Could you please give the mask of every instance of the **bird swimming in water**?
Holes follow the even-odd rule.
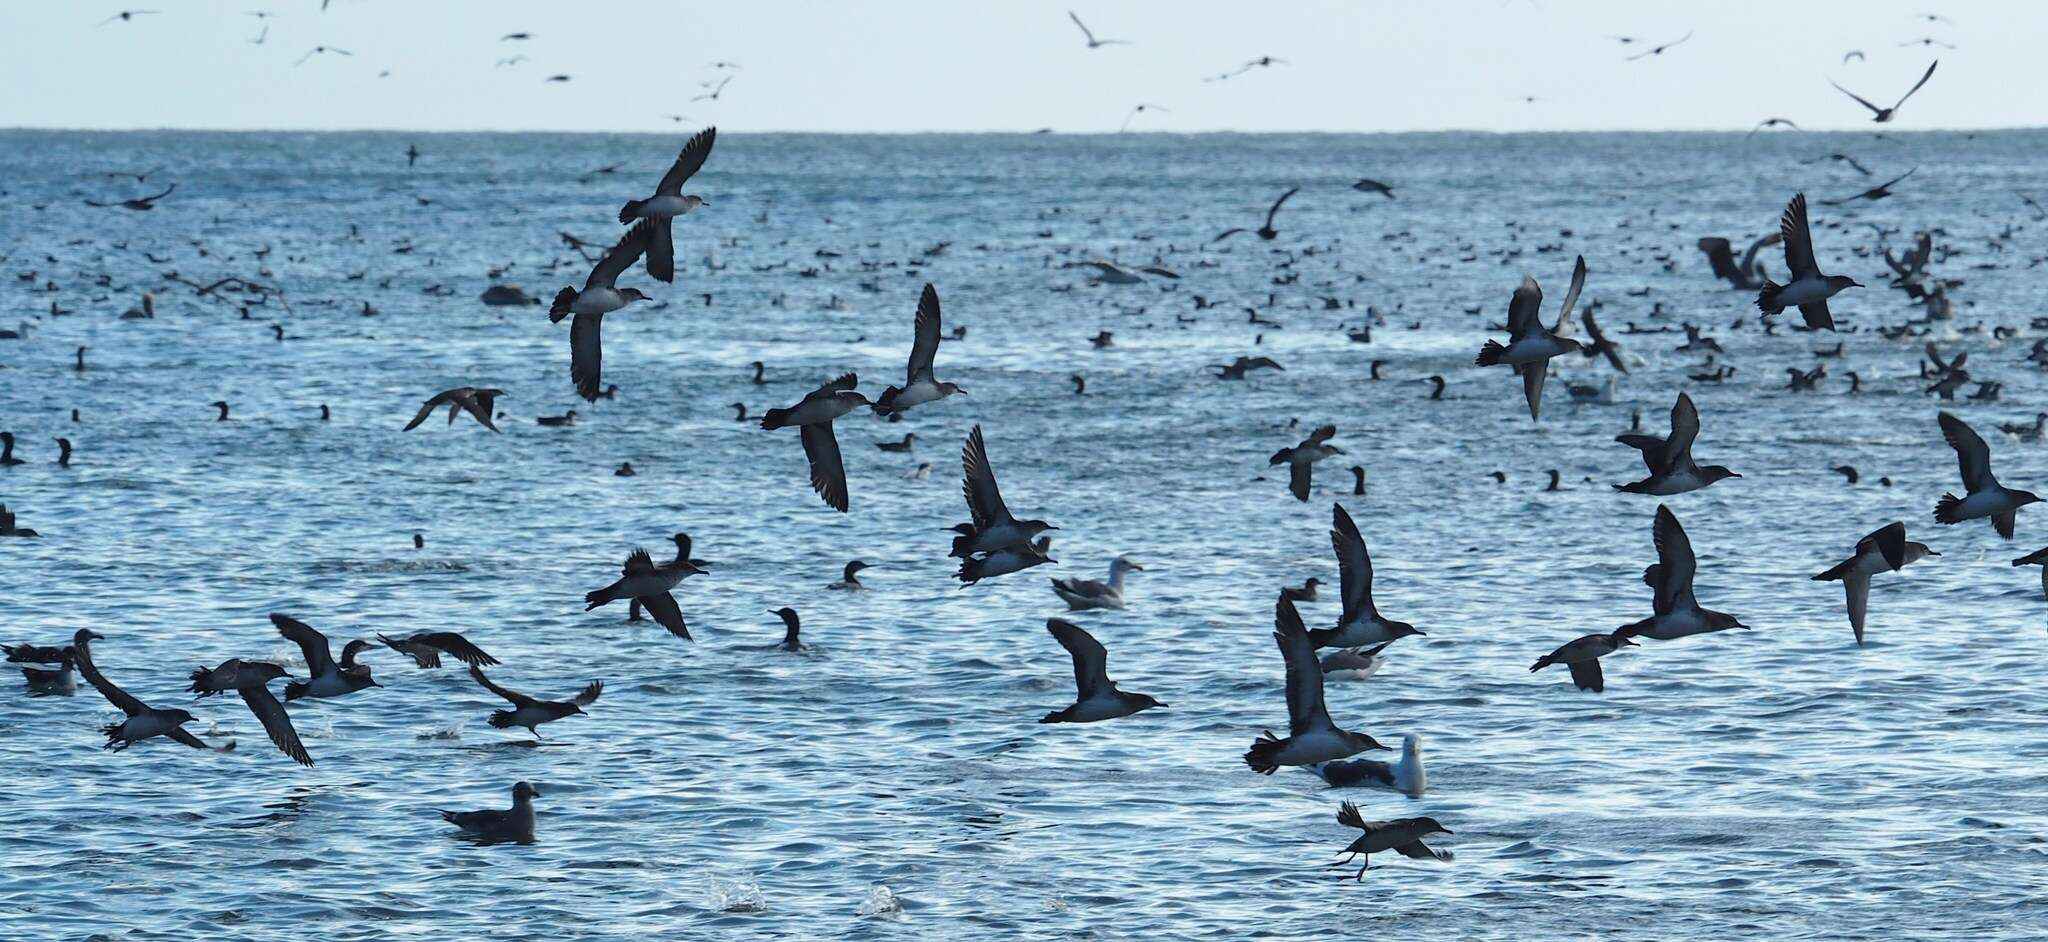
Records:
[[[1351,517],[1341,504],[1333,504],[1332,527],[1329,534],[1339,567],[1341,597],[1344,607],[1335,628],[1313,630],[1308,633],[1313,649],[1328,647],[1352,648],[1387,643],[1406,636],[1427,634],[1408,623],[1386,619],[1378,612],[1373,599],[1374,570],[1366,543]]]
[[[621,577],[610,585],[586,594],[586,612],[623,598],[636,600],[660,625],[678,638],[691,640],[691,635],[671,591],[688,576],[703,573],[703,569],[682,558],[670,563],[657,566],[645,549],[635,549],[625,561]]]
[[[809,466],[812,487],[828,507],[843,513],[848,511],[849,499],[843,463],[832,425],[834,420],[870,403],[857,389],[857,375],[850,372],[822,385],[789,408],[772,408],[761,418],[760,427],[767,431],[794,425],[798,427]]]
[[[497,397],[505,395],[503,389],[489,388],[457,387],[436,394],[427,400],[403,430],[409,431],[419,426],[439,407],[444,405],[448,407],[447,424],[452,425],[459,413],[466,412],[475,418],[478,423],[495,432],[500,432],[493,420],[494,402]]]
[[[795,653],[807,650],[807,646],[800,641],[800,623],[798,614],[793,608],[783,607],[769,612],[778,616],[783,622],[785,626],[784,638],[772,647],[785,651]]]
[[[522,780],[513,787],[513,804],[509,810],[490,809],[458,812],[443,810],[439,812],[444,820],[458,827],[465,834],[487,843],[502,842],[532,843],[535,832],[535,814],[532,800],[540,795],[539,790]]]
[[[1061,619],[1047,619],[1047,629],[1071,657],[1077,688],[1077,701],[1067,708],[1047,714],[1040,720],[1041,724],[1095,722],[1129,716],[1147,709],[1168,706],[1148,695],[1124,692],[1106,674],[1106,648],[1081,627]]]
[[[537,726],[571,716],[585,715],[583,707],[595,702],[601,694],[604,683],[600,680],[592,682],[570,700],[562,701],[544,701],[502,686],[490,680],[477,665],[469,668],[469,676],[487,690],[511,704],[514,709],[494,711],[489,720],[491,726],[498,729],[525,728],[538,740]]]
[[[1321,583],[1318,578],[1310,577],[1299,587],[1284,587],[1281,592],[1290,600],[1298,603],[1305,602],[1313,602],[1318,600],[1318,587]]]
[[[1856,641],[1860,646],[1864,642],[1866,616],[1872,577],[1880,572],[1897,571],[1906,565],[1926,557],[1940,555],[1925,544],[1906,540],[1906,526],[1901,522],[1893,522],[1859,540],[1852,557],[1811,578],[1816,581],[1841,581],[1845,587],[1848,615]]]
[[[1694,579],[1697,566],[1695,553],[1683,528],[1667,507],[1659,505],[1653,524],[1653,538],[1658,554],[1658,562],[1645,570],[1643,580],[1654,589],[1653,616],[1624,626],[1614,634],[1624,637],[1646,636],[1660,641],[1735,628],[1748,628],[1734,615],[1705,609],[1699,605],[1694,594]]]
[[[1314,647],[1293,603],[1281,596],[1276,606],[1274,637],[1286,664],[1286,698],[1290,720],[1290,735],[1282,740],[1268,731],[1258,738],[1244,756],[1245,763],[1255,772],[1271,775],[1281,765],[1303,766],[1345,758],[1365,750],[1386,748],[1370,736],[1340,729],[1331,721],[1324,702],[1323,671],[1314,654]]]
[[[1539,418],[1542,392],[1551,358],[1581,350],[1580,342],[1560,335],[1568,331],[1572,312],[1585,283],[1587,269],[1583,255],[1576,260],[1571,283],[1554,327],[1546,327],[1541,320],[1542,292],[1537,282],[1527,274],[1512,295],[1508,317],[1509,343],[1488,339],[1475,359],[1477,366],[1509,365],[1523,380],[1525,397],[1532,419]]]
[[[1125,608],[1124,577],[1127,571],[1144,571],[1145,567],[1128,557],[1120,555],[1110,562],[1107,581],[1082,580],[1078,578],[1050,579],[1054,593],[1068,604],[1069,612],[1101,608],[1121,610]]]
[[[1390,850],[1414,859],[1431,859],[1448,862],[1454,858],[1451,852],[1434,850],[1423,843],[1423,838],[1439,833],[1448,834],[1454,833],[1431,817],[1415,817],[1376,822],[1365,821],[1355,804],[1347,801],[1342,804],[1337,820],[1342,825],[1362,830],[1364,834],[1347,846],[1344,851],[1352,855],[1339,865],[1345,865],[1363,855],[1366,861],[1356,877],[1360,882],[1369,866],[1370,854]]]
[[[1389,763],[1371,759],[1357,759],[1319,763],[1305,767],[1333,787],[1368,785],[1387,787],[1401,792],[1411,799],[1421,799],[1427,790],[1427,776],[1423,762],[1421,740],[1418,735],[1408,734],[1403,737],[1402,757],[1396,762]]]
[[[300,647],[309,677],[307,681],[294,681],[285,686],[287,702],[305,698],[333,698],[378,685],[368,666],[356,662],[357,653],[370,647],[370,643],[359,639],[347,642],[338,663],[332,655],[328,637],[308,625],[285,615],[273,613],[270,617],[279,634]]]
[[[1936,520],[1946,526],[1967,520],[1988,517],[2001,537],[2009,540],[2013,538],[2017,509],[2041,499],[2030,492],[2002,487],[1991,471],[1988,446],[1969,425],[1949,412],[1940,411],[1938,421],[1946,441],[1957,454],[1965,496],[1959,500],[1953,493],[1943,493],[1933,512]]]
[[[1623,630],[1611,633],[1586,635],[1568,642],[1535,662],[1529,670],[1533,673],[1554,664],[1566,664],[1576,688],[1597,693],[1604,691],[1604,678],[1598,659],[1624,647],[1636,645]]]
[[[577,412],[573,409],[560,416],[541,416],[536,418],[537,424],[546,427],[569,427],[575,425],[577,418]]]
[[[1834,331],[1835,327],[1827,301],[1842,290],[1862,285],[1847,275],[1824,275],[1820,270],[1815,256],[1804,193],[1796,193],[1781,216],[1780,227],[1786,262],[1791,275],[1788,284],[1780,285],[1766,278],[1755,304],[1766,318],[1777,314],[1787,307],[1798,307],[1808,329]]]
[[[76,648],[72,646],[0,645],[0,651],[5,653],[7,663],[19,664],[27,689],[34,693],[70,694],[75,691]],[[31,665],[50,665],[54,667],[40,667]]]
[[[1277,450],[1269,460],[1269,466],[1287,465],[1289,469],[1289,491],[1300,501],[1305,502],[1309,499],[1313,465],[1333,455],[1346,453],[1341,447],[1327,444],[1336,433],[1335,425],[1327,424],[1315,429],[1298,445]]]
[[[715,143],[716,127],[707,127],[688,140],[670,168],[659,181],[654,195],[644,200],[628,200],[617,215],[620,224],[628,224],[637,219],[647,220],[649,230],[645,248],[646,270],[649,276],[663,282],[672,283],[674,278],[673,219],[709,203],[696,195],[686,195],[681,192],[683,186],[705,163]]]
[[[643,219],[596,264],[580,291],[572,287],[562,287],[552,302],[549,313],[550,321],[556,323],[573,314],[571,333],[571,376],[578,392],[586,401],[596,401],[602,386],[602,353],[601,332],[603,316],[648,298],[637,288],[618,289],[614,283],[646,252],[655,226],[655,220]]]
[[[939,298],[933,285],[927,282],[923,289],[914,324],[914,338],[903,387],[888,386],[873,405],[873,412],[887,416],[901,413],[915,406],[966,392],[954,383],[938,381],[933,374],[933,362],[940,343],[941,317]]]
[[[826,589],[844,591],[862,591],[866,588],[858,577],[858,573],[865,568],[870,568],[868,564],[860,560],[854,560],[847,563],[844,567],[841,580],[827,585]]]
[[[876,447],[880,450],[887,452],[902,453],[911,452],[914,448],[916,437],[915,433],[906,433],[900,442],[877,442]]]
[[[1700,430],[1699,414],[1688,394],[1680,391],[1671,412],[1671,432],[1669,438],[1641,433],[1628,433],[1617,436],[1616,441],[1638,450],[1649,472],[1649,477],[1639,481],[1614,486],[1615,490],[1633,493],[1666,496],[1702,489],[1723,479],[1742,477],[1725,466],[1713,465],[1703,467],[1696,464],[1691,454],[1691,448]]]

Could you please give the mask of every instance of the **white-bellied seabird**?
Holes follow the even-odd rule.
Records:
[[[1061,619],[1054,618],[1047,621],[1047,630],[1071,656],[1078,694],[1076,702],[1067,708],[1045,715],[1039,722],[1043,724],[1097,722],[1131,715],[1146,709],[1168,706],[1148,695],[1120,691],[1106,673],[1107,650],[1091,635],[1080,627]]]
[[[874,412],[884,415],[904,412],[917,405],[939,400],[956,393],[965,394],[965,390],[953,383],[937,381],[933,373],[933,361],[940,344],[941,326],[940,302],[934,286],[928,282],[923,289],[915,318],[913,343],[908,362],[905,386],[888,386],[873,405]]]
[[[1561,335],[1569,330],[1571,314],[1585,283],[1587,269],[1583,255],[1576,259],[1572,280],[1555,327],[1546,327],[1541,320],[1542,290],[1534,278],[1526,275],[1512,294],[1508,317],[1509,342],[1505,345],[1495,340],[1487,340],[1474,361],[1480,367],[1507,364],[1522,377],[1528,408],[1532,419],[1539,418],[1542,392],[1551,357],[1582,350],[1579,342]]]
[[[1659,505],[1653,524],[1653,537],[1659,561],[1645,570],[1643,580],[1654,589],[1653,616],[1622,627],[1615,634],[1625,637],[1646,636],[1660,641],[1735,628],[1749,628],[1733,615],[1705,609],[1698,604],[1694,592],[1694,579],[1697,566],[1695,554],[1683,527],[1667,507]]]
[[[1266,730],[1244,755],[1244,761],[1255,772],[1271,775],[1281,765],[1303,766],[1344,758],[1365,750],[1386,748],[1370,736],[1340,729],[1333,724],[1325,706],[1322,669],[1315,656],[1313,645],[1293,603],[1281,595],[1276,605],[1274,638],[1286,664],[1286,698],[1290,721],[1290,735],[1282,740]]]
[[[515,841],[530,842],[534,839],[535,815],[532,799],[540,795],[539,790],[522,780],[513,787],[513,804],[509,810],[489,809],[459,812],[443,810],[439,812],[445,821],[455,825],[465,833],[485,842]]]
[[[438,393],[426,401],[403,430],[409,431],[419,426],[439,407],[444,405],[448,407],[447,422],[451,426],[458,414],[466,411],[485,427],[495,432],[500,431],[493,421],[494,399],[505,394],[502,389],[490,388],[459,387]]]
[[[1846,590],[1848,615],[1857,644],[1864,643],[1865,623],[1872,577],[1880,572],[1897,571],[1906,565],[1926,557],[1941,555],[1924,544],[1906,540],[1906,526],[1901,522],[1892,522],[1859,540],[1852,557],[1811,578],[1816,581],[1842,581]]]
[[[858,573],[865,568],[871,568],[862,560],[852,560],[845,565],[842,572],[842,578],[838,581],[827,585],[826,589],[842,591],[863,591],[865,587],[858,578]]]
[[[1042,533],[1058,528],[1042,520],[1017,520],[1011,515],[998,486],[986,449],[981,426],[975,425],[968,435],[962,451],[963,473],[962,492],[973,522],[951,528],[960,535],[954,539],[950,556],[963,559],[981,553],[991,553],[1020,545],[1027,545]]]
[[[1830,80],[1830,84],[1873,112],[1873,123],[1888,123],[1893,120],[1898,109],[1932,77],[1938,64],[1938,60],[1934,60],[1916,84],[1903,95],[1893,106],[1881,108]]]
[[[1351,517],[1341,504],[1333,504],[1332,527],[1329,533],[1339,568],[1341,597],[1343,609],[1336,627],[1308,632],[1313,648],[1334,647],[1350,648],[1381,644],[1411,635],[1427,635],[1410,624],[1386,619],[1378,613],[1373,597],[1373,567],[1366,544]]]
[[[1070,578],[1050,580],[1054,593],[1068,604],[1070,612],[1099,608],[1120,610],[1125,608],[1124,577],[1127,571],[1144,571],[1145,567],[1126,556],[1119,555],[1109,565],[1107,581],[1099,581]]]
[[[1577,688],[1598,693],[1604,691],[1604,678],[1598,659],[1626,646],[1636,646],[1624,630],[1606,634],[1595,634],[1583,636],[1568,642],[1536,661],[1529,670],[1534,673],[1554,664],[1566,665]]]
[[[370,687],[382,686],[373,679],[370,667],[355,662],[356,653],[371,646],[368,641],[352,640],[344,645],[342,657],[338,662],[333,658],[328,637],[306,624],[284,615],[273,613],[270,618],[280,634],[300,647],[309,676],[309,680],[289,682],[285,688],[287,702],[303,698],[328,698],[340,696]]]
[[[674,162],[658,183],[654,195],[644,200],[628,200],[617,215],[620,224],[627,224],[636,219],[648,219],[650,229],[645,251],[647,275],[663,282],[674,282],[673,219],[708,203],[700,197],[681,193],[682,187],[704,164],[715,143],[716,127],[707,127],[687,141]]]
[[[393,650],[413,659],[419,669],[441,668],[440,655],[444,652],[460,662],[473,666],[493,666],[501,663],[457,632],[438,632],[418,632],[402,638],[392,638],[380,633],[376,635],[377,640]]]
[[[1345,454],[1343,448],[1327,443],[1337,433],[1334,425],[1326,424],[1313,430],[1308,437],[1295,446],[1280,449],[1269,458],[1269,466],[1287,465],[1289,469],[1289,491],[1300,501],[1305,502],[1309,499],[1313,464],[1337,454]]]
[[[195,719],[189,712],[178,709],[159,710],[151,708],[135,697],[116,686],[99,672],[92,660],[89,643],[103,637],[87,629],[79,629],[74,635],[72,648],[79,673],[114,706],[128,717],[122,722],[102,728],[108,740],[104,748],[120,752],[135,743],[157,736],[163,736],[195,749],[209,749],[207,745],[181,727]]]
[[[1790,274],[1788,283],[1780,285],[1766,277],[1755,304],[1765,317],[1776,315],[1787,307],[1798,307],[1808,329],[1834,331],[1835,325],[1826,301],[1844,289],[1862,286],[1848,275],[1824,275],[1818,267],[1809,224],[1806,201],[1803,193],[1796,193],[1781,216],[1780,227],[1785,258]]]
[[[478,666],[470,666],[469,676],[487,690],[510,703],[514,709],[494,711],[489,721],[492,728],[505,729],[523,726],[538,740],[537,726],[570,716],[586,714],[582,708],[596,701],[602,693],[603,684],[601,680],[592,682],[570,700],[562,701],[544,701],[502,686],[490,680]]]
[[[2002,487],[1991,471],[1988,446],[1970,426],[1946,410],[1937,415],[1946,442],[1957,452],[1965,496],[1959,500],[1953,493],[1943,493],[1934,510],[1935,519],[1942,524],[1952,525],[1966,520],[1989,517],[2001,538],[2013,539],[2016,513],[2020,507],[2042,500],[2033,493]]]
[[[962,559],[956,574],[963,587],[978,583],[981,579],[1018,572],[1039,565],[1057,562],[1030,544],[1024,543],[1014,545],[983,555]]]
[[[843,462],[832,426],[834,420],[870,403],[857,389],[857,375],[850,372],[822,385],[789,408],[771,408],[763,416],[759,424],[766,431],[794,425],[799,427],[800,436],[808,461],[812,488],[828,506],[842,513],[848,511],[849,499]]]
[[[1422,798],[1428,788],[1420,736],[1406,733],[1403,737],[1402,757],[1393,764],[1371,759],[1340,760],[1315,764],[1305,767],[1334,787],[1367,786],[1382,786],[1401,792],[1411,799]]]
[[[1369,648],[1336,648],[1323,655],[1320,662],[1326,678],[1344,680],[1365,680],[1378,671],[1385,663],[1384,651],[1391,642],[1384,642]]]
[[[647,219],[634,226],[594,267],[581,290],[566,286],[558,292],[550,308],[550,320],[555,323],[573,314],[571,333],[572,378],[579,394],[587,401],[595,402],[601,391],[601,329],[603,316],[648,297],[637,288],[618,289],[614,283],[646,252],[656,221]]]
[[[690,640],[691,636],[671,590],[689,575],[700,574],[705,571],[684,558],[657,567],[645,549],[635,549],[625,561],[620,578],[610,585],[586,594],[586,612],[622,598],[637,600],[660,625],[677,637]]]
[[[1613,486],[1616,490],[1633,493],[1666,496],[1702,489],[1720,480],[1742,476],[1722,465],[1698,466],[1691,455],[1691,448],[1700,430],[1699,414],[1690,397],[1681,390],[1671,411],[1671,432],[1668,438],[1644,433],[1628,433],[1617,436],[1616,441],[1638,450],[1650,474],[1643,480]]]
[[[1355,804],[1347,801],[1342,804],[1337,820],[1342,825],[1363,830],[1363,834],[1343,850],[1352,855],[1339,865],[1347,865],[1352,860],[1363,856],[1365,861],[1356,878],[1361,881],[1370,864],[1370,854],[1392,850],[1404,856],[1417,859],[1431,859],[1447,862],[1453,859],[1451,851],[1434,851],[1423,842],[1423,838],[1437,833],[1450,834],[1454,833],[1431,817],[1415,817],[1376,822],[1365,821]]]
[[[31,692],[68,694],[75,691],[76,652],[74,646],[0,645],[0,651],[4,651],[7,662],[19,664],[27,687]],[[28,665],[54,665],[54,669],[47,667],[37,667]]]

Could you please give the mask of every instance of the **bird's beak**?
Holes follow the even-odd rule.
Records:
[[[1943,555],[1940,552],[1929,549],[1926,555],[1931,556],[1939,556]]]
[[[1453,834],[1456,833],[1447,828],[1440,828],[1441,833],[1446,834]]]

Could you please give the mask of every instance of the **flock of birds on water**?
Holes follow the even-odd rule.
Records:
[[[1358,757],[1387,747],[1371,735],[1339,727],[1326,708],[1324,680],[1367,678],[1383,664],[1391,644],[1424,631],[1380,612],[1373,599],[1374,568],[1364,535],[1342,503],[1335,503],[1329,533],[1339,572],[1339,614],[1328,627],[1309,627],[1298,606],[1320,602],[1318,579],[1278,590],[1272,635],[1285,668],[1286,736],[1259,732],[1241,758],[1251,771],[1269,776],[1284,766],[1305,769],[1335,787],[1385,787],[1420,801],[1428,791],[1421,740],[1406,734],[1395,762]],[[424,670],[459,661],[478,685],[506,702],[489,725],[541,737],[540,726],[587,712],[604,693],[602,680],[557,700],[504,687],[485,672],[501,662],[452,630],[346,640],[337,657],[327,634],[291,615],[275,613],[272,626],[303,655],[303,678],[274,662],[238,657],[190,670],[188,691],[198,699],[233,693],[250,710],[280,753],[305,766],[315,763],[291,722],[291,703],[353,696],[380,686],[365,655],[382,648]],[[717,130],[708,127],[688,140],[648,196],[624,200],[615,218],[626,234],[596,259],[581,287],[563,286],[547,306],[550,323],[568,320],[569,375],[577,395],[592,403],[618,394],[603,375],[602,322],[650,296],[618,282],[638,265],[656,282],[674,283],[676,222],[711,203],[683,189],[713,155]],[[835,512],[853,506],[834,422],[863,409],[892,420],[915,408],[931,408],[968,391],[936,376],[944,333],[939,289],[927,282],[917,299],[904,377],[870,399],[852,370],[821,384],[795,402],[753,418],[740,403],[737,417],[768,433],[795,428],[817,497]],[[1660,502],[1652,517],[1651,611],[1639,621],[1565,642],[1533,661],[1531,673],[1561,666],[1579,691],[1604,691],[1602,659],[1626,647],[1748,627],[1736,615],[1706,608],[1695,595],[1696,556],[1677,514]],[[1820,269],[1806,195],[1800,192],[1781,210],[1776,231],[1754,242],[1739,260],[1726,237],[1699,239],[1712,273],[1735,289],[1753,291],[1764,331],[1776,333],[1778,314],[1796,308],[1802,332],[1837,332],[1830,301],[1864,284]],[[1511,291],[1503,339],[1484,339],[1473,360],[1483,375],[1514,374],[1531,421],[1541,420],[1546,381],[1556,364],[1585,360],[1629,372],[1621,342],[1601,332],[1592,307],[1576,311],[1590,268],[1579,256],[1555,319],[1546,323],[1542,288],[1528,275]],[[977,424],[962,443],[962,492],[969,519],[950,528],[961,588],[1051,563],[1051,522],[1013,517],[998,484],[988,436]],[[112,682],[95,663],[97,632],[81,628],[70,639],[3,646],[33,692],[70,693],[79,675],[125,716],[105,726],[106,748],[118,751],[160,737],[199,750],[219,749],[183,728],[196,718],[186,709],[151,706]],[[1742,476],[1728,467],[1695,461],[1703,417],[1688,394],[1677,392],[1663,434],[1636,426],[1615,440],[1641,457],[1645,477],[1613,487],[1627,494],[1671,498]],[[1999,483],[1983,436],[1945,409],[1934,424],[1957,457],[1961,487],[1935,501],[1931,516],[1943,526],[1983,519],[2009,541],[2020,509],[2042,498]],[[713,564],[693,557],[690,535],[677,533],[675,558],[659,561],[642,548],[627,555],[617,578],[586,593],[586,612],[626,600],[632,619],[650,618],[678,639],[692,639],[676,592],[689,576],[706,574]],[[1123,690],[1108,676],[1106,647],[1073,620],[1050,618],[1045,628],[1072,660],[1076,697],[1040,723],[1095,723],[1168,706],[1151,695]],[[1894,521],[1855,541],[1845,560],[1811,578],[1844,584],[1848,623],[1863,642],[1872,580],[1938,554]],[[1910,342],[1955,317],[1949,293],[1963,284],[1934,270],[1952,251],[1921,232],[1901,255],[1882,249],[1895,289],[1923,309],[1920,318],[1878,329],[1891,341]],[[1369,820],[1348,800],[1336,818],[1361,833],[1344,851],[1369,861],[1376,852],[1449,862],[1453,855],[1427,843],[1453,831],[1431,815]],[[511,808],[441,812],[462,834],[487,843],[534,840],[536,787],[523,781],[513,785]],[[1332,424],[1273,454],[1268,467],[1285,469],[1293,498],[1311,500],[1315,465],[1345,453]],[[1072,611],[1125,608],[1125,577],[1145,567],[1120,555],[1104,580],[1052,579],[1051,590]],[[501,389],[464,386],[434,393],[403,428],[413,430],[445,408],[449,426],[464,414],[495,433]],[[1948,401],[1975,382],[1974,400],[1996,400],[1998,383],[1971,379],[1965,351],[1945,357],[1930,340],[1921,372],[1927,393]],[[1164,262],[1141,266],[1089,261],[1094,284],[1114,286],[1180,279]],[[1720,383],[1736,369],[1716,361],[1721,348],[1701,325],[1685,324],[1681,351],[1708,357],[1693,381]],[[283,291],[251,279],[229,278],[207,285],[171,277],[210,301],[238,292],[258,303],[284,302]],[[1219,381],[1249,381],[1259,369],[1286,369],[1270,356],[1245,356],[1211,367]],[[1245,232],[1273,242],[1279,213],[1299,187],[1282,194],[1257,228],[1227,228],[1211,244]],[[1788,390],[1812,390],[1827,376],[1823,362],[1810,370],[1789,368]],[[798,612],[783,606],[784,651],[803,651]],[[1935,73],[1931,64],[1916,85],[1888,109],[1856,97],[1883,124]],[[2041,441],[2048,415],[2000,429],[2020,441]],[[539,304],[516,288],[496,284],[483,298],[490,304]],[[86,205],[146,212],[176,188],[155,195]],[[21,473],[12,431],[0,433],[0,473]],[[1391,317],[1375,309],[1349,339],[1365,344]],[[39,536],[0,505],[0,537]],[[829,589],[859,592],[862,561],[855,560]],[[2041,565],[2048,593],[2048,548],[2013,559],[2013,566]],[[1830,204],[1883,199],[1901,178]],[[1761,257],[1773,245],[1783,254],[1783,280],[1770,276]],[[1393,200],[1393,187],[1367,178],[1353,189]],[[2026,362],[2048,369],[2048,338],[2034,343]],[[1263,56],[1218,81],[1283,62]],[[1354,465],[1353,497],[1366,494],[1366,469]],[[1098,38],[1075,16],[1092,49],[1124,42]],[[153,294],[124,317],[154,317]],[[538,418],[542,425],[574,425],[572,413]],[[1823,158],[1870,174],[1849,154]],[[1573,399],[1598,397],[1599,388],[1572,385]],[[73,446],[61,437],[58,464],[69,467]],[[909,452],[915,435],[877,447]],[[27,323],[0,339],[27,341]],[[1991,330],[1998,341],[2018,335],[2003,324]],[[1684,38],[1631,57],[1662,55]],[[1253,325],[1280,326],[1248,307]],[[1100,349],[1115,343],[1105,330],[1091,340]],[[230,404],[217,400],[218,420],[230,420]],[[1859,472],[1845,465],[1835,470],[1854,484]],[[1086,394],[1085,377],[1074,375],[1074,394]],[[1629,325],[1628,334],[1672,333]],[[111,23],[156,11],[118,13]],[[1575,339],[1577,313],[1589,339]],[[2039,220],[2048,214],[2022,196]],[[74,368],[88,369],[82,346]]]

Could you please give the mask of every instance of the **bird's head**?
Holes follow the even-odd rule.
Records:
[[[1844,275],[1833,275],[1827,277],[1826,282],[1830,292],[1835,292],[1852,287],[1864,287],[1851,277]]]
[[[187,711],[180,709],[163,710],[164,714],[176,724],[180,725],[194,721],[195,717]]]
[[[1700,475],[1709,483],[1730,478],[1739,478],[1743,476],[1724,466],[1713,465],[1700,468]]]
[[[539,797],[540,793],[536,787],[525,781],[519,781],[513,788],[513,795],[515,800]]]
[[[1385,750],[1389,748],[1380,743],[1371,736],[1367,734],[1346,731],[1342,734],[1347,737],[1349,744],[1358,750]]]
[[[1711,626],[1716,630],[1736,628],[1748,629],[1750,627],[1740,622],[1739,618],[1731,614],[1714,612],[1709,612]]]
[[[2014,491],[2010,493],[2017,507],[2041,501],[2041,498],[2031,492],[2023,491]]]
[[[649,296],[637,288],[626,288],[619,291],[621,298],[628,304],[649,299]]]
[[[274,662],[243,662],[237,672],[237,684],[252,682],[260,684],[273,680],[290,676],[284,667]]]
[[[1145,566],[1127,556],[1120,556],[1115,560],[1120,568],[1127,571],[1145,571]]]
[[[1451,834],[1455,833],[1432,817],[1425,816],[1415,819],[1414,823],[1421,829],[1421,833],[1435,833]]]
[[[1169,705],[1145,694],[1129,694],[1130,697],[1139,704],[1136,710],[1142,710],[1157,707],[1165,708]]]
[[[82,647],[91,641],[98,640],[103,640],[103,636],[89,629],[79,629],[74,635],[74,645]]]
[[[1388,624],[1392,637],[1397,638],[1413,635],[1426,636],[1425,632],[1408,623],[1389,621]]]

